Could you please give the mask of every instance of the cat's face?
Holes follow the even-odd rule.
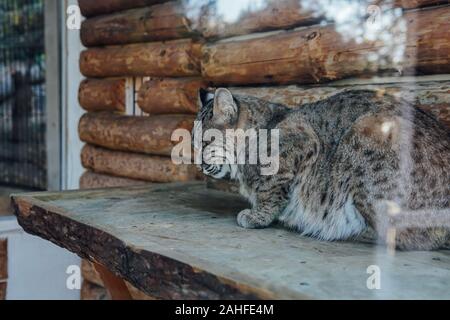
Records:
[[[235,128],[239,115],[239,102],[233,96],[229,90],[221,88],[216,90],[214,94],[201,89],[199,93],[199,98],[200,110],[197,116],[196,123],[193,132],[194,149],[196,153],[202,152],[202,164],[198,167],[203,173],[217,179],[229,179],[233,174],[233,164],[229,162],[230,156],[228,149],[225,145],[226,141],[226,130]],[[198,141],[201,145],[195,145],[195,141]],[[218,138],[221,135],[223,139]]]

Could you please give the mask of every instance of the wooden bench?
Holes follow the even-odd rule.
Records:
[[[432,298],[450,299],[450,255],[449,251],[431,252],[397,252],[392,256],[384,247],[360,243],[342,242],[321,242],[278,227],[261,230],[245,230],[238,227],[235,221],[236,214],[247,205],[239,196],[207,189],[201,182],[99,190],[38,193],[13,195],[13,203],[19,222],[27,232],[39,236],[94,262],[113,298],[118,299],[131,298],[122,278],[149,295],[167,299],[303,299],[307,298],[322,299]],[[369,265],[380,267],[381,290],[370,290],[367,285]]]

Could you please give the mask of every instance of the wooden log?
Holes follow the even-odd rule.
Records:
[[[123,187],[141,185],[147,184],[147,182],[140,180],[131,179],[118,177],[109,175],[101,174],[90,171],[86,171],[80,178],[80,189],[91,189],[104,188]]]
[[[429,81],[431,82],[381,84],[342,86],[303,87],[294,85],[281,87],[253,87],[231,88],[233,93],[238,94],[254,96],[266,100],[283,104],[289,107],[297,107],[303,104],[315,102],[326,98],[343,91],[354,90],[374,90],[388,93],[395,96],[400,97],[422,109],[433,114],[437,119],[450,128],[450,81]]]
[[[400,7],[406,9],[411,9],[424,7],[444,4],[448,4],[448,0],[382,0],[378,1],[375,1],[382,4],[383,3],[392,4],[393,7]]]
[[[95,172],[116,176],[153,182],[165,183],[170,182],[181,182],[195,180],[198,176],[198,171],[194,165],[175,165],[169,157],[150,156],[141,154],[107,150],[102,148],[86,145],[82,151],[81,157],[83,166]]]
[[[79,136],[82,141],[114,150],[118,150],[144,153],[156,155],[171,156],[172,147],[179,142],[171,141],[172,133],[177,129],[181,129],[192,130],[193,122],[195,117],[190,115],[170,115],[148,116],[127,116],[103,112],[99,113],[86,113],[81,119],[79,125]]]
[[[321,22],[331,22],[335,20],[333,12],[330,12],[330,5],[334,2],[318,2],[314,4],[310,1],[292,0],[267,0],[255,8],[250,10],[243,8],[238,17],[229,21],[223,17],[227,17],[220,3],[216,1],[210,1],[208,5],[203,8],[204,15],[199,18],[200,28],[204,37],[209,38],[224,38],[232,36],[244,35],[256,32],[261,32],[274,30],[287,29],[314,24]],[[446,3],[449,1],[444,0],[416,0],[412,1],[404,0],[375,0],[371,2],[368,1],[360,2],[362,17],[352,17],[352,19],[359,19],[364,20],[368,17],[365,14],[367,7],[371,4],[379,5],[382,11],[394,8],[399,8],[410,9]]]
[[[239,17],[230,22],[224,19],[224,13],[217,7],[221,4],[214,0],[210,5],[205,8],[207,14],[200,19],[200,26],[203,36],[207,38],[223,38],[232,36],[272,30],[284,29],[316,23],[321,19],[323,12],[318,12],[317,7],[305,8],[301,1],[297,0],[269,0],[262,4],[260,9],[252,10],[242,11]]]
[[[200,68],[201,44],[192,40],[175,40],[167,42],[158,42],[138,44],[132,44],[124,46],[116,46],[101,48],[94,48],[88,49],[82,52],[80,58],[80,68],[83,75],[87,77],[94,77],[146,76],[165,77],[180,77],[195,76],[200,74]]]
[[[186,16],[186,12],[183,3],[176,1],[166,3],[149,7],[137,9],[121,12],[111,15],[96,17],[86,20],[82,24],[80,32],[82,42],[86,47],[123,44],[169,40],[195,37],[197,33],[193,28],[190,21]]]
[[[91,301],[104,300],[111,300],[111,298],[109,294],[105,288],[92,283],[88,281],[83,281],[80,293],[80,299],[83,300]]]
[[[143,7],[157,4],[162,3],[168,0],[103,0],[99,1],[85,0],[79,0],[78,2],[82,15],[86,17],[91,17],[97,15],[107,14],[119,11],[135,8]]]
[[[418,73],[429,74],[450,72],[450,43],[446,32],[450,27],[450,7],[446,6],[427,10],[406,12],[401,19],[395,17],[396,11],[385,12],[384,15],[391,15],[392,23],[378,34],[385,36],[389,34],[389,40],[385,40],[380,36],[371,41],[368,33],[361,38],[350,30],[339,25],[316,26],[292,32],[283,32],[261,38],[227,41],[208,45],[203,48],[202,73],[205,79],[217,84],[316,83],[363,75],[368,76],[379,73],[398,72],[405,74]],[[366,30],[364,25],[358,26],[358,30]],[[405,32],[400,26],[406,23]],[[398,56],[397,52],[404,52],[403,56]]]
[[[165,79],[153,79],[143,84],[138,93],[138,106],[144,111],[150,114],[166,114],[189,113],[194,114],[198,112],[198,89],[207,87],[207,84],[201,79],[197,78],[175,79]]]
[[[0,239],[0,283],[1,281],[5,281],[8,277],[8,267],[7,269],[8,263],[8,244],[7,239]]]
[[[126,107],[126,79],[86,79],[81,82],[79,90],[79,102],[82,108],[88,111],[113,111],[124,112]]]

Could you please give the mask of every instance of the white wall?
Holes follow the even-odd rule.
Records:
[[[83,145],[78,136],[78,126],[79,120],[84,112],[80,106],[78,100],[78,93],[79,85],[83,78],[79,69],[79,57],[81,52],[84,48],[80,40],[80,34],[79,30],[73,29],[68,29],[65,24],[65,18],[64,21],[61,34],[62,40],[62,136],[62,189],[79,189],[79,179],[84,171],[81,164],[80,156]],[[68,6],[77,5],[78,0],[63,0],[62,10],[61,14],[65,17]]]
[[[67,268],[72,265],[79,265],[79,258],[71,253],[56,246],[49,242],[33,236],[26,234],[17,223],[15,217],[2,217],[0,220],[0,238],[8,238],[8,269],[7,300],[60,300],[78,300],[80,296],[80,290],[69,290],[66,285],[68,274],[66,274]]]

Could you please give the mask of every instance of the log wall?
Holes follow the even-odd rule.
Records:
[[[319,100],[341,91],[366,89],[379,90],[399,96],[431,113],[444,124],[450,126],[450,73],[450,40],[448,36],[450,13],[449,2],[444,0],[369,0],[346,22],[335,14],[346,3],[329,1],[269,0],[262,6],[242,11],[235,17],[222,8],[224,1],[197,1],[198,7],[187,1],[141,0],[78,0],[81,10],[86,19],[82,24],[81,41],[87,48],[80,56],[80,70],[86,78],[80,85],[79,103],[86,112],[79,124],[79,136],[86,143],[80,159],[87,170],[80,179],[80,186],[85,189],[201,179],[195,166],[175,166],[170,159],[170,153],[175,143],[169,139],[176,128],[191,130],[198,109],[197,98],[199,88],[227,86],[236,94],[251,95],[293,107]],[[89,267],[85,265],[82,297],[93,299],[107,299],[108,295]],[[368,23],[367,7],[371,4],[379,5],[384,23],[378,26]],[[236,187],[209,180],[208,187],[235,192]],[[348,79],[349,85],[335,80]],[[376,77],[375,82],[366,79]]]

